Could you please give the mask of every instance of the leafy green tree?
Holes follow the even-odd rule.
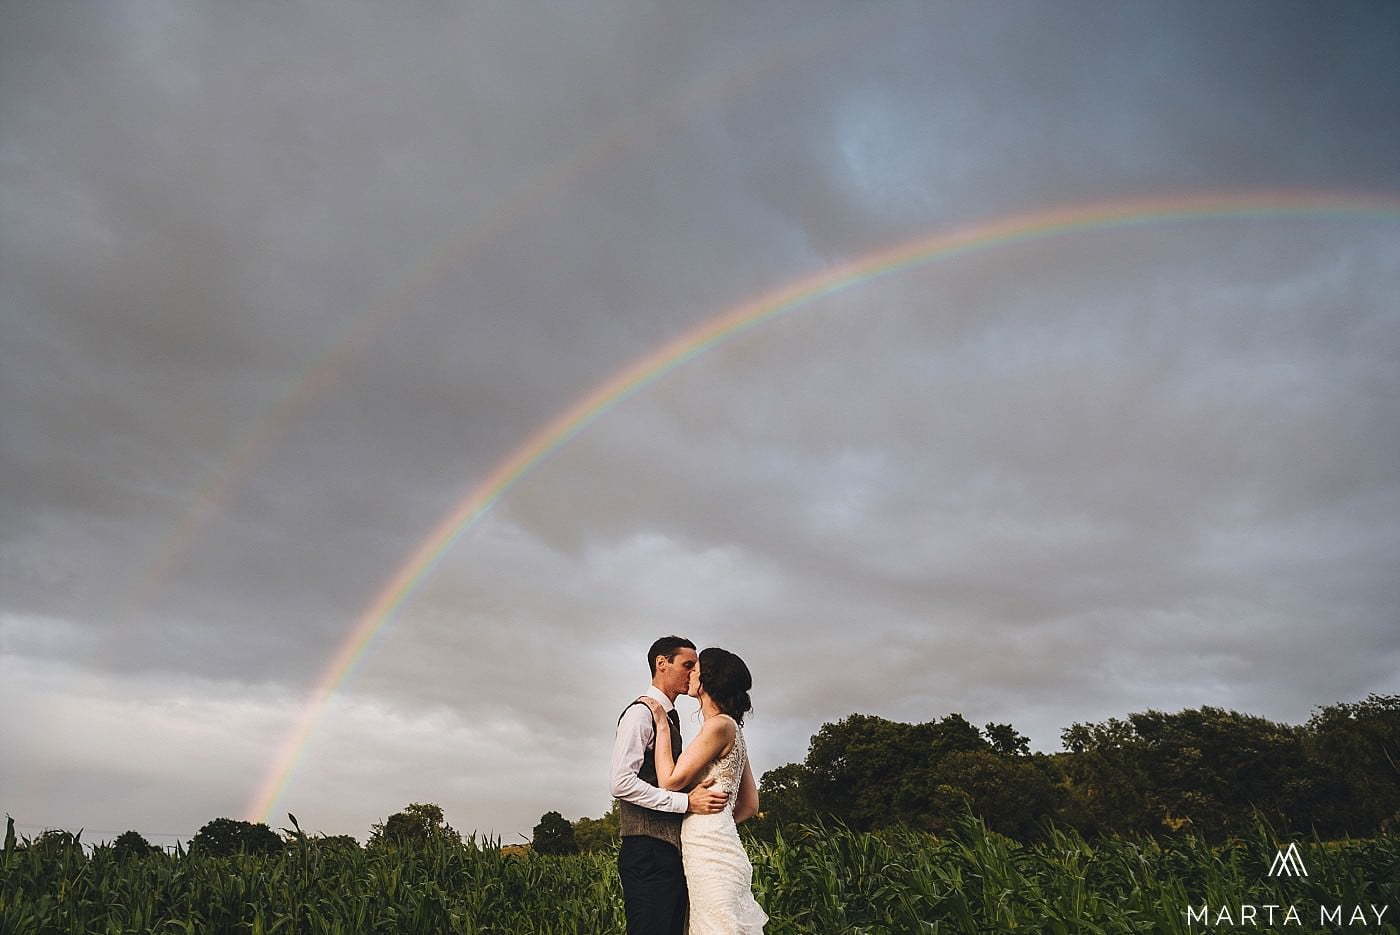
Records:
[[[1172,714],[1150,711],[1128,716],[1141,745],[1142,766],[1147,777],[1150,797],[1166,826],[1185,819],[1195,831],[1212,838],[1249,832],[1257,810],[1280,828],[1290,825],[1289,791],[1303,764],[1302,729],[1233,711],[1204,706]]]
[[[285,846],[284,841],[268,825],[221,817],[205,824],[191,841],[191,850],[217,856],[226,856],[238,853],[259,854],[272,854],[280,852]]]
[[[586,853],[592,853],[606,850],[620,841],[620,810],[615,799],[612,806],[605,815],[597,819],[582,817],[573,823],[573,835],[579,851]]]
[[[926,767],[911,772],[900,786],[895,802],[901,816],[901,823],[913,828],[939,835],[949,832],[961,821],[972,815],[974,804],[971,794],[960,787],[941,782],[936,768]]]
[[[944,816],[959,816],[963,803],[956,799],[965,799],[966,807],[992,830],[1023,841],[1029,841],[1040,837],[1044,821],[1057,813],[1060,795],[1055,772],[1047,756],[1008,756],[988,751],[959,751],[942,758],[931,771],[932,784],[948,801],[935,801],[932,807]],[[912,803],[906,810],[914,811]]]
[[[288,818],[292,825],[291,829],[285,828],[281,829],[287,840],[289,845],[311,848],[328,851],[360,850],[359,842],[351,835],[308,835],[302,830],[295,815],[289,812]]]
[[[1154,834],[1164,830],[1162,820],[1149,796],[1149,782],[1141,753],[1141,742],[1130,723],[1114,717],[1100,723],[1076,723],[1060,732],[1065,752],[1054,759],[1063,778],[1067,801],[1062,806],[1061,817],[1085,833],[1094,835],[1116,833]]]
[[[355,851],[360,850],[360,845],[355,837],[345,834],[338,835],[320,835],[312,838],[311,843],[316,847],[328,850]]]
[[[1094,832],[1160,832],[1191,830],[1211,839],[1249,831],[1257,811],[1280,829],[1292,828],[1301,795],[1308,792],[1303,729],[1228,710],[1206,707],[1167,713],[1151,710],[1096,724],[1075,724],[1061,735],[1070,756],[1060,760],[1075,800],[1075,809]]]
[[[1305,747],[1321,778],[1314,781],[1325,786],[1332,794],[1315,803],[1314,821],[1332,834],[1372,834],[1377,831],[1390,834],[1400,829],[1400,695],[1371,695],[1361,702],[1320,707],[1307,722]]]
[[[133,830],[129,830],[119,835],[112,843],[114,855],[119,862],[125,862],[135,858],[142,857],[155,853],[160,853],[160,848],[151,844],[140,834]]]
[[[988,723],[985,727],[985,736],[993,752],[1001,756],[1009,757],[1026,756],[1030,755],[1029,744],[1029,738],[1020,734],[1009,724]]]
[[[29,846],[40,852],[53,856],[65,855],[69,857],[84,858],[85,854],[81,842],[81,829],[76,835],[65,830],[57,829],[45,830],[37,839],[30,841]]]
[[[758,815],[741,826],[741,831],[760,840],[773,842],[779,829],[795,824],[817,822],[820,813],[810,800],[808,784],[810,773],[804,764],[790,763],[767,771],[760,778],[758,784],[760,811]]]
[[[533,828],[532,847],[536,854],[560,855],[577,853],[579,848],[574,836],[572,825],[557,811],[549,811],[542,816],[539,823]]]
[[[445,820],[442,808],[434,803],[412,803],[402,811],[390,815],[384,822],[372,825],[369,847],[389,845],[403,847],[421,846],[432,840],[443,840],[460,843],[460,836]]]
[[[1121,751],[1135,745],[1138,739],[1131,723],[1115,718],[1110,718],[1102,723],[1075,723],[1061,732],[1061,737],[1064,748],[1069,752],[1077,754],[1091,750],[1104,751]]]
[[[900,789],[912,774],[930,768],[950,753],[986,750],[989,746],[975,726],[955,712],[936,722],[908,724],[856,713],[835,724],[825,724],[812,739],[805,763],[807,772],[802,783],[807,799],[816,809],[862,831],[909,822],[910,817],[899,810]]]

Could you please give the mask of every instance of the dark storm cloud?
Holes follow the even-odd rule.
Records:
[[[790,345],[763,354],[717,351],[654,395],[684,410],[647,419],[646,447],[629,446],[602,424],[553,465],[559,486],[542,477],[513,498],[511,511],[550,534],[551,524],[610,534],[631,502],[676,536],[691,535],[698,545],[736,542],[806,578],[785,596],[793,608],[814,585],[812,632],[839,633],[851,622],[830,611],[830,582],[859,594],[859,606],[1013,629],[1070,619],[1091,610],[1135,627],[1162,608],[1214,595],[1244,605],[1264,586],[1287,589],[1261,569],[1287,559],[1310,567],[1309,587],[1353,578],[1358,554],[1390,555],[1395,547],[1387,527],[1361,518],[1395,496],[1388,466],[1396,441],[1389,417],[1392,312],[1374,287],[1318,286],[1337,276],[1332,268],[1272,273],[1273,302],[1238,308],[1238,281],[1263,276],[1222,238],[1191,251],[1220,257],[1215,269],[1193,267],[1193,289],[1143,309],[1140,281],[1115,288],[1092,284],[993,312],[932,344],[911,345],[920,313],[942,311],[913,305],[901,350],[880,353],[868,321],[843,327],[834,313]],[[1376,573],[1361,626],[1378,636],[1386,631],[1391,587]],[[1349,311],[1313,322],[1318,288]],[[1386,265],[1384,239],[1342,267]],[[865,308],[888,302],[890,290],[871,288]],[[708,426],[703,450],[687,443],[697,426]],[[1134,253],[1157,234],[1132,239],[1117,252]],[[1111,261],[1115,250],[1096,244],[1092,257]],[[1331,535],[1320,535],[1318,509],[1330,517]]]
[[[13,5],[0,44],[0,394],[0,638],[7,709],[27,725],[0,783],[40,819],[193,826],[243,806],[334,646],[433,525],[531,432],[628,362],[737,302],[914,236],[1047,205],[1183,190],[1330,188],[1397,191],[1396,11],[1374,5],[858,7],[572,6],[147,5]],[[752,743],[760,769],[799,757],[818,724],[852,712],[1012,721],[1046,750],[1070,721],[1212,702],[1298,720],[1314,705],[1394,689],[1397,526],[1395,223],[1313,219],[1185,224],[1076,235],[939,262],[826,298],[714,349],[609,411],[517,485],[409,598],[315,731],[287,796],[326,803],[321,827],[357,833],[404,801],[441,799],[455,824],[514,834],[547,808],[600,813],[608,723],[644,679],[639,652],[665,630],[741,651],[761,683]],[[169,736],[177,773],[131,769],[123,750],[159,748]],[[68,743],[61,728],[87,707],[103,713]],[[90,816],[75,813],[91,789],[108,789]],[[364,797],[336,800],[348,777]]]

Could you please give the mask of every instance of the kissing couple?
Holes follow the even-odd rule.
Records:
[[[618,861],[629,935],[760,935],[768,918],[752,895],[752,867],[735,826],[758,812],[758,794],[740,725],[750,708],[750,670],[737,655],[716,647],[697,653],[692,641],[673,636],[657,640],[647,653],[652,685],[624,709],[618,721],[611,763],[611,793],[619,802],[621,844]],[[698,700],[703,720],[699,733],[683,751],[675,699],[683,693]]]

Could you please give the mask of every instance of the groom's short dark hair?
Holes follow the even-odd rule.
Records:
[[[652,644],[648,657],[648,664],[651,673],[654,677],[656,670],[656,660],[658,656],[665,656],[668,661],[672,661],[680,648],[696,649],[695,645],[688,639],[674,636],[660,638]]]

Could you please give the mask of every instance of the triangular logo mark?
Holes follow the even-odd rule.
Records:
[[[1307,876],[1308,872],[1303,862],[1296,843],[1290,843],[1286,850],[1279,850],[1268,872],[1268,876]]]

